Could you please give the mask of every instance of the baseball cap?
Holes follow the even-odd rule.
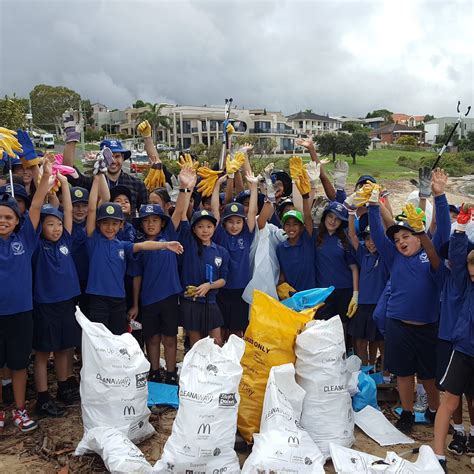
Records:
[[[373,176],[369,175],[363,175],[359,177],[356,183],[356,187],[360,185],[364,185],[368,181],[373,182],[371,183],[376,183],[376,179]]]
[[[414,234],[416,234],[421,233],[416,231],[409,225],[407,221],[398,221],[397,223],[387,228],[386,233],[387,237],[393,241],[394,241],[394,235],[404,229],[408,230]]]
[[[97,211],[97,215],[96,219],[97,221],[109,218],[124,221],[124,215],[120,205],[117,203],[108,202],[103,204],[99,207]]]
[[[302,213],[299,211],[294,209],[289,211],[284,214],[281,220],[282,224],[284,225],[287,220],[291,217],[294,218],[304,225],[304,219]]]
[[[43,217],[50,215],[56,217],[62,221],[63,221],[64,215],[60,210],[54,207],[50,204],[47,204],[43,205],[40,212],[42,218]]]
[[[27,193],[26,189],[23,185],[14,183],[13,188],[15,198],[21,198],[25,203],[28,209],[31,204],[31,200]],[[0,194],[4,194],[5,193],[12,195],[12,188],[10,183],[9,183],[1,187],[0,188]]]
[[[236,202],[232,203],[230,203],[225,206],[223,213],[222,219],[224,220],[232,216],[240,217],[244,219],[246,218],[244,210],[244,206],[240,203]]]
[[[125,156],[124,157],[125,160],[130,158],[131,156],[131,151],[124,148],[120,140],[102,140],[100,143],[100,149],[104,149],[102,148],[107,147],[113,152],[111,153],[121,153]]]
[[[201,211],[194,212],[192,216],[191,223],[191,228],[201,220],[206,219],[211,221],[215,225],[217,224],[217,220],[211,212],[204,210],[199,210]]]
[[[113,187],[110,189],[110,200],[113,201],[120,195],[125,195],[128,199],[131,205],[132,203],[132,197],[131,190],[127,187],[122,185],[118,185]]]
[[[71,188],[71,196],[72,204],[73,204],[81,202],[85,202],[87,203],[89,199],[89,192],[87,189],[80,187],[75,187]]]
[[[348,217],[347,209],[344,206],[344,205],[336,201],[331,201],[327,206],[322,215],[322,219],[323,221],[326,216],[326,215],[330,212],[336,215],[336,217],[343,221],[343,225],[347,225]]]
[[[3,206],[8,207],[14,211],[18,218],[21,218],[21,214],[17,203],[16,200],[7,193],[6,193],[0,196],[0,206]]]

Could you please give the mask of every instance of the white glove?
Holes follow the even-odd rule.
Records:
[[[273,171],[274,167],[274,163],[271,163],[265,167],[261,174],[264,180],[265,184],[265,193],[267,197],[267,198],[270,202],[275,203],[276,199],[275,195],[275,191],[272,180],[271,175]]]
[[[311,189],[316,189],[316,187],[319,181],[320,176],[321,164],[313,161],[308,162],[310,163],[305,164],[305,167],[308,174],[309,180],[310,178]]]
[[[368,202],[371,203],[375,203],[375,204],[379,202],[380,194],[380,188],[377,186],[375,186],[372,192]]]
[[[346,197],[346,198],[343,204],[344,204],[344,206],[348,211],[352,211],[356,209],[357,209],[357,207],[355,199],[357,195],[357,193],[356,192]]]
[[[329,200],[322,196],[318,196],[314,202],[312,207],[311,212],[312,219],[314,224],[318,226],[321,222],[322,215],[326,207],[329,202]]]
[[[176,203],[179,193],[180,185],[177,178],[173,175],[171,177],[172,186],[169,185],[169,183],[165,183],[165,186],[167,190],[171,200],[174,203]]]
[[[334,180],[334,185],[337,190],[344,190],[346,183],[349,170],[349,164],[344,160],[338,160],[335,162],[333,174]]]
[[[107,166],[104,158],[102,153],[100,151],[96,156],[96,160],[93,167],[93,175],[97,175],[100,173],[105,174],[107,171]]]
[[[76,111],[66,110],[62,115],[64,135],[64,139],[66,143],[75,142],[79,142],[81,137],[82,132],[84,127],[84,120],[80,113]]]

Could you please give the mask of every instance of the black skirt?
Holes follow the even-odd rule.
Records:
[[[180,318],[183,326],[186,330],[193,331],[198,331],[206,334],[211,330],[223,326],[224,322],[221,312],[217,304],[215,303],[202,303],[185,298],[181,298],[180,303]],[[207,318],[207,329],[205,324]]]
[[[249,306],[242,298],[242,296],[244,289],[226,289],[224,288],[219,290],[217,297],[217,303],[223,316],[225,328],[231,331],[245,331],[249,323]]]

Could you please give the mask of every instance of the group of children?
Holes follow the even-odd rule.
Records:
[[[424,417],[435,424],[435,451],[445,467],[444,445],[452,415],[455,433],[448,449],[454,453],[474,455],[474,425],[466,437],[462,423],[460,396],[466,394],[472,426],[474,422],[472,399],[474,392],[474,340],[471,301],[474,278],[474,245],[465,234],[473,208],[449,206],[445,194],[447,175],[438,169],[430,173],[431,183],[421,180],[415,204],[409,203],[394,217],[387,192],[372,176],[361,176],[349,197],[345,191],[348,168],[347,162],[335,162],[334,185],[317,155],[312,139],[300,139],[299,144],[307,149],[312,159],[305,166],[299,157],[290,158],[289,174],[266,167],[258,177],[253,175],[247,155],[252,147],[244,146],[238,160],[229,157],[226,169],[202,171],[191,157],[180,159],[179,188],[151,188],[145,203],[142,186],[120,168],[128,155],[119,142],[105,141],[91,179],[73,172],[68,178],[53,172],[52,160],[47,156],[40,167],[25,160],[11,167],[20,183],[0,189],[0,237],[3,284],[0,299],[0,367],[8,367],[14,394],[13,422],[24,432],[38,427],[25,410],[27,370],[33,349],[37,399],[36,410],[39,415],[63,416],[64,406],[78,399],[77,382],[72,372],[73,350],[80,347],[80,330],[75,320],[76,304],[90,320],[104,324],[116,335],[124,332],[131,321],[140,321],[151,368],[149,380],[177,384],[176,361],[178,326],[184,327],[191,346],[207,334],[221,345],[231,333],[243,336],[249,317],[248,289],[268,288],[268,281],[256,278],[255,257],[265,247],[270,262],[275,262],[269,276],[275,294],[282,300],[297,292],[318,287],[335,287],[314,318],[327,319],[339,315],[347,332],[347,342],[366,365],[375,365],[380,353],[385,373],[395,375],[403,410],[396,426],[408,434],[413,428],[415,380],[422,385],[428,401]],[[150,126],[146,122],[138,126],[154,168],[164,168],[152,144]],[[58,385],[56,400],[48,393],[47,364],[53,351]],[[64,151],[64,163],[73,164],[77,131],[72,129]],[[160,371],[160,346],[164,348],[166,373]],[[269,250],[260,237],[264,230],[272,236]],[[50,191],[54,183],[61,185],[59,193]],[[0,429],[5,421],[5,412],[0,410]],[[319,182],[324,190],[324,197],[317,195]],[[440,404],[439,390],[446,391]]]

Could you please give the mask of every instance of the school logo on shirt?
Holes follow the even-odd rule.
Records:
[[[424,252],[422,252],[419,257],[420,261],[423,263],[429,263],[429,259],[426,253]]]
[[[18,256],[24,254],[25,251],[22,243],[20,242],[12,242],[11,247],[13,254],[13,255]]]
[[[60,252],[64,255],[67,256],[69,254],[69,250],[67,246],[63,245],[62,244],[59,248]]]
[[[222,263],[222,258],[220,257],[215,257],[214,261],[216,266],[217,266],[219,269]]]
[[[125,256],[125,251],[122,249],[121,248],[118,252],[118,255],[120,259],[124,260]]]
[[[344,246],[341,240],[339,239],[338,238],[337,245],[338,247],[344,250]]]
[[[239,238],[237,242],[239,249],[244,249],[245,247],[244,243],[244,239],[243,238]]]

